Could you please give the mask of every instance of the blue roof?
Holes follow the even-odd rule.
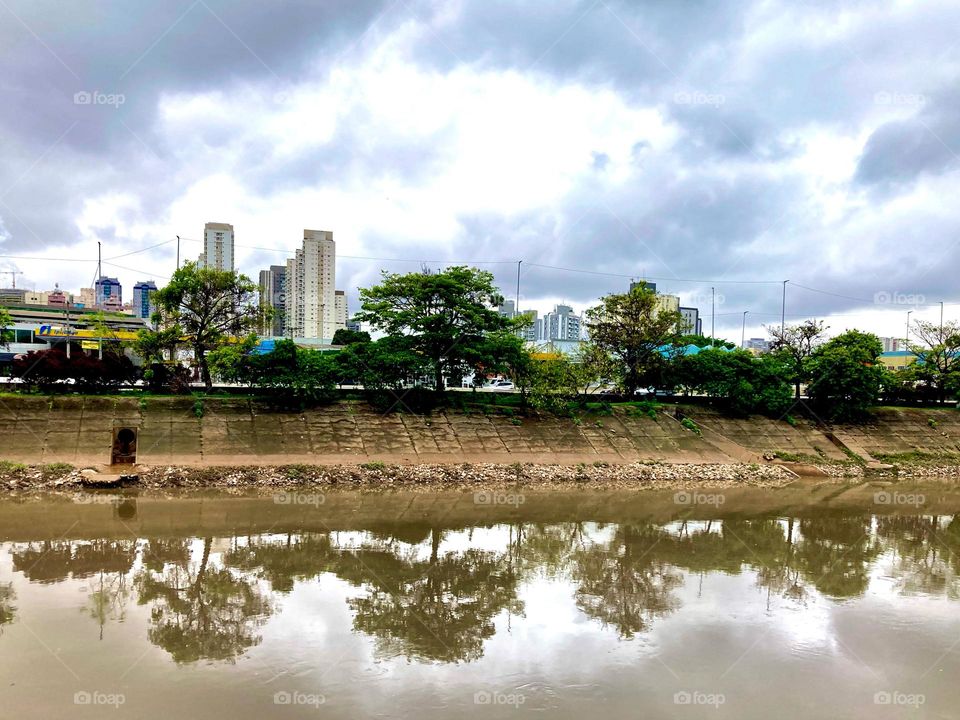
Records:
[[[273,352],[275,348],[276,340],[272,338],[265,339],[261,339],[256,347],[252,351],[253,354],[261,355]]]

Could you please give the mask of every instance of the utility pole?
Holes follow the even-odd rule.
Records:
[[[905,344],[909,343],[910,316],[914,312],[911,310],[907,312],[906,332],[905,337]]]
[[[782,338],[785,328],[785,311],[786,291],[786,287],[789,280],[784,280],[783,283],[782,308],[781,319],[781,336]]]
[[[519,316],[519,304],[520,290],[521,268],[522,260],[518,260],[517,263],[518,266],[517,271],[517,286],[516,295],[515,312],[515,316]]]
[[[744,310],[743,313],[742,325],[741,346],[742,350],[745,346],[745,324],[747,315],[750,310]]]
[[[944,302],[940,300],[940,342],[943,343],[943,322],[944,306]]]
[[[98,279],[102,278],[102,269],[101,265],[102,261],[101,257],[102,251],[101,243],[102,242],[98,241],[98,258],[97,277]]]
[[[712,339],[717,336],[717,329],[716,325],[717,313],[717,289],[714,287],[710,289],[710,338]]]
[[[176,262],[176,269],[179,269],[180,257],[180,237],[178,234],[176,237],[177,241]]]

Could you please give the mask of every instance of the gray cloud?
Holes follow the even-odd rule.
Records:
[[[77,220],[87,200],[112,193],[132,194],[138,202],[117,217],[130,225],[161,223],[188,186],[220,170],[263,201],[302,189],[364,188],[392,178],[414,193],[456,160],[456,130],[444,127],[419,135],[388,131],[362,108],[337,124],[330,138],[294,155],[282,150],[282,138],[262,128],[238,127],[235,116],[212,117],[172,131],[160,121],[160,99],[206,92],[263,99],[305,84],[323,84],[335,63],[346,73],[391,41],[411,67],[423,73],[518,73],[550,88],[571,85],[615,93],[627,107],[658,110],[677,136],[669,151],[638,131],[627,171],[607,148],[597,147],[584,157],[582,172],[555,205],[464,213],[444,252],[449,259],[525,259],[522,293],[529,298],[564,297],[583,306],[628,280],[535,268],[534,264],[672,278],[658,283],[666,290],[704,293],[704,286],[675,278],[790,279],[797,283],[834,291],[844,298],[791,289],[791,305],[811,314],[864,307],[861,301],[887,291],[951,297],[960,214],[946,203],[934,213],[922,201],[927,181],[954,195],[960,142],[960,96],[957,91],[959,5],[943,1],[886,12],[867,1],[786,3],[678,1],[572,0],[545,7],[541,2],[285,2],[68,3],[10,0],[0,10],[2,60],[0,118],[0,249],[7,254],[77,243]],[[844,139],[868,137],[848,174],[831,173],[827,181],[799,162],[822,134]],[[774,318],[780,310],[778,285],[724,285],[725,311]],[[436,258],[437,244],[410,240],[416,229],[394,236],[367,230],[356,240],[380,257]],[[378,268],[370,262],[343,260],[339,274],[348,288],[375,280]],[[123,103],[75,104],[75,92],[123,94]],[[104,241],[125,242],[117,226],[108,223],[92,229]],[[504,288],[514,287],[513,266],[492,266]],[[39,282],[89,274],[67,268]],[[250,114],[270,117],[271,105],[250,105]],[[261,252],[249,259],[264,266],[279,259]],[[251,244],[273,244],[274,238],[243,238]]]

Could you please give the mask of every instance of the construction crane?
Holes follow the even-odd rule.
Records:
[[[22,271],[14,270],[4,270],[0,272],[0,274],[7,274],[11,276],[12,285],[12,289],[16,289],[16,275],[24,273]]]

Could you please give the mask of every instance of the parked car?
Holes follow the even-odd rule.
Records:
[[[505,379],[501,379],[495,380],[483,387],[484,390],[499,391],[511,391],[515,389],[515,385],[512,381]]]

